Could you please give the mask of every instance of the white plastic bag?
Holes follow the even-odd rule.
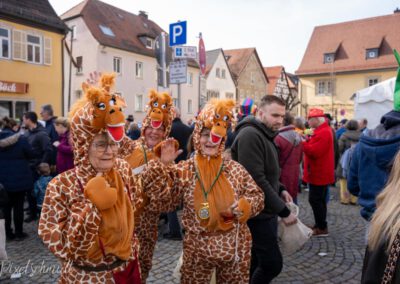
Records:
[[[5,225],[5,221],[4,219],[0,219],[0,260],[7,260],[6,246],[6,242]]]
[[[288,226],[287,227],[280,218],[278,225],[278,237],[281,242],[281,246],[282,250],[285,254],[290,254],[295,252],[301,249],[307,241],[311,238],[313,231],[305,225],[298,219],[296,224]],[[296,217],[299,213],[299,207],[293,203],[289,203],[287,206]]]

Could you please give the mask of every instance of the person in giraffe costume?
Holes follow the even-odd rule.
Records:
[[[149,94],[150,101],[148,102],[147,114],[143,122],[140,139],[133,141],[127,137],[123,139],[119,155],[127,161],[139,180],[143,175],[142,171],[145,165],[150,161],[160,156],[160,143],[168,137],[171,130],[173,115],[172,99],[170,95],[166,93],[159,93],[153,90]],[[139,240],[140,247],[139,250],[139,259],[142,275],[142,283],[145,283],[152,266],[152,260],[155,246],[158,236],[158,221],[161,213],[170,211],[176,209],[165,206],[154,208],[154,202],[145,194],[143,194],[143,202],[141,207],[137,209],[135,216],[135,232]]]
[[[183,202],[183,212],[182,223],[185,230],[183,245],[183,260],[181,270],[181,283],[185,284],[190,283],[210,283],[213,271],[216,270],[216,277],[217,283],[248,283],[249,279],[251,239],[251,235],[246,222],[249,218],[255,216],[263,209],[264,199],[263,193],[245,169],[235,161],[222,159],[227,130],[232,119],[233,100],[213,100],[206,105],[197,118],[194,129],[193,140],[195,148],[195,155],[188,160],[168,166],[169,174],[167,180],[171,187],[169,200],[163,201],[173,207]]]
[[[166,169],[159,160],[150,161],[141,180],[142,186],[138,186],[138,182],[127,162],[117,157],[118,143],[124,138],[124,115],[122,111],[123,100],[111,92],[116,75],[102,75],[99,86],[90,86],[84,82],[83,89],[86,95],[74,105],[70,113],[71,121],[71,132],[73,141],[75,169],[69,170],[55,177],[47,188],[39,224],[38,232],[44,243],[62,263],[62,268],[59,283],[140,283],[140,269],[138,261],[138,240],[134,233],[134,211],[143,202],[141,190],[145,190],[147,196],[155,200],[153,206],[160,206],[152,195],[161,196],[164,188],[160,175]],[[167,163],[175,159],[175,147],[170,140],[163,144],[161,160]],[[168,147],[173,150],[168,157]]]

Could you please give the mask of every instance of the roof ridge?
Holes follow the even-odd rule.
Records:
[[[375,20],[379,18],[391,17],[396,16],[400,16],[400,13],[394,13],[390,14],[371,17],[358,19],[335,23],[323,25],[313,27],[316,29],[319,28],[334,26],[338,25],[342,25],[351,23],[362,22],[366,22]]]
[[[69,9],[63,13],[59,16],[60,18],[64,15],[71,11],[80,5],[82,5],[83,2],[86,2],[82,7],[81,11],[77,15],[79,14],[83,11],[87,4],[90,0],[82,0],[84,1],[80,2]],[[75,15],[73,15],[68,18],[72,17],[77,16]]]

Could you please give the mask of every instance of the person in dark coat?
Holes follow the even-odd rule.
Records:
[[[285,115],[285,105],[284,101],[276,96],[268,95],[262,98],[258,112],[258,117],[248,116],[241,121],[235,128],[236,136],[231,148],[232,159],[243,165],[263,192],[265,197],[265,205],[263,211],[258,215],[248,221],[248,225],[250,229],[252,237],[252,250],[250,275],[252,283],[256,284],[261,283],[269,283],[281,272],[283,263],[282,255],[278,243],[277,232],[278,216],[282,218],[283,223],[288,226],[297,222],[296,216],[292,214],[285,204],[293,200],[290,195],[279,182],[280,172],[278,154],[276,147],[274,143],[274,139],[282,125],[283,119]]]
[[[49,161],[48,161],[52,169],[52,173],[56,175],[56,167],[57,151],[57,147],[53,146],[53,142],[59,141],[59,137],[54,125],[54,123],[57,118],[54,114],[53,108],[51,104],[47,104],[42,106],[40,114],[41,117],[45,123],[45,127],[46,131],[50,138],[51,144],[51,153],[49,157]]]
[[[15,120],[5,117],[4,119],[3,117],[4,127],[0,134],[0,183],[3,185],[7,192],[9,201],[5,207],[4,213],[5,217],[5,223],[6,235],[9,240],[13,239],[20,240],[24,239],[27,235],[23,231],[23,220],[24,214],[23,207],[25,194],[33,189],[33,182],[32,173],[29,164],[29,160],[33,158],[32,148],[25,137],[15,132],[18,126]],[[12,228],[12,212],[14,219],[14,226],[15,234]]]
[[[400,179],[400,152],[397,152],[389,179],[385,187],[377,197],[377,203],[376,210],[372,217],[370,224],[370,228],[368,236],[368,244],[365,255],[362,271],[361,284],[384,283],[400,283],[400,263],[399,259],[400,223],[400,197],[399,193]],[[393,261],[389,261],[390,257]]]
[[[326,117],[321,109],[313,108],[309,110],[308,118],[308,122],[313,131],[313,133],[309,139],[303,142],[303,147],[305,156],[304,161],[304,171],[303,180],[309,184],[309,202],[312,208],[314,214],[315,224],[313,227],[313,236],[323,237],[328,236],[328,230],[326,218],[327,216],[327,206],[326,202],[328,191],[328,186],[333,183],[335,179],[334,174],[334,147],[332,130],[326,121]]]
[[[284,127],[280,129],[278,134],[275,139],[275,143],[279,150],[279,164],[281,169],[280,182],[284,185],[286,189],[292,197],[295,203],[297,204],[297,196],[299,187],[299,183],[300,165],[302,160],[303,152],[302,139],[301,135],[297,133],[294,125],[294,118],[288,111],[285,116],[284,123]]]
[[[23,122],[28,131],[26,134],[27,139],[32,148],[34,157],[30,161],[30,166],[34,181],[36,181],[39,177],[36,170],[38,165],[43,162],[50,164],[50,161],[52,161],[52,147],[50,138],[44,127],[38,122],[38,118],[36,112],[26,112],[23,116]],[[37,219],[37,207],[35,199],[32,194],[33,186],[30,190],[27,195],[29,204],[29,208],[30,216],[24,220],[27,222],[30,222]]]
[[[346,130],[341,136],[339,140],[339,151],[341,158],[346,150],[356,146],[355,145],[359,142],[360,137],[362,133],[357,129],[359,128],[357,120],[350,120],[345,124]],[[343,204],[351,204],[355,205],[357,201],[357,197],[349,193],[347,187],[347,176],[343,176],[343,168],[340,162],[336,168],[336,177],[339,178],[340,190],[340,202]]]

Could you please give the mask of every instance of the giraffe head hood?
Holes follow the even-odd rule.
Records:
[[[99,86],[93,86],[83,83],[82,88],[85,94],[83,98],[78,101],[73,105],[69,114],[71,122],[71,131],[74,149],[74,162],[76,166],[85,165],[89,165],[88,153],[90,145],[95,135],[103,132],[107,133],[110,138],[116,142],[120,142],[124,136],[125,117],[123,113],[122,108],[126,107],[125,101],[119,96],[111,92],[112,87],[114,86],[115,74],[105,74],[101,77]]]
[[[141,135],[143,138],[146,128],[150,126],[156,129],[164,126],[165,130],[164,139],[168,137],[170,133],[172,125],[172,121],[174,117],[174,113],[171,96],[167,92],[160,93],[152,89],[149,94],[150,101],[147,106],[147,114],[143,121],[143,124],[141,132]]]
[[[228,129],[233,121],[233,115],[232,111],[235,105],[234,101],[230,99],[213,99],[205,105],[205,106],[198,116],[196,121],[195,126],[193,137],[194,146],[197,154],[201,154],[200,137],[201,130],[205,127],[211,129],[210,135],[210,139],[211,143],[220,145],[219,148],[218,155],[221,155],[225,147],[224,146]]]

